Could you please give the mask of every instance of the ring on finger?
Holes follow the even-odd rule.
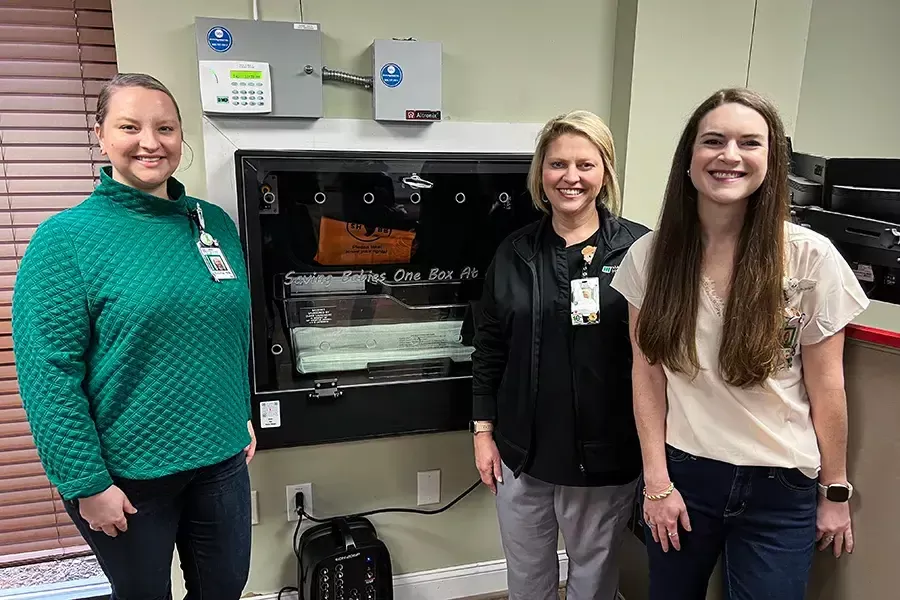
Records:
[[[668,532],[667,536],[671,538],[678,535],[677,532]]]

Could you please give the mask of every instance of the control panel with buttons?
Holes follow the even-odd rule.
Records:
[[[384,542],[379,540],[371,522],[362,517],[337,517],[331,521],[310,527],[300,537],[294,548],[298,561],[298,587],[303,600],[393,600],[393,581],[390,555]]]
[[[376,600],[376,568],[374,557],[357,552],[346,556],[335,557],[334,564],[321,567],[318,573],[318,595],[324,600]]]
[[[201,96],[203,110],[208,113],[231,114],[250,114],[269,113],[272,109],[271,77],[268,63],[243,61],[199,60]]]

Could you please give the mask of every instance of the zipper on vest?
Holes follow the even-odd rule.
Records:
[[[583,442],[581,431],[581,425],[579,405],[579,397],[577,383],[574,346],[575,342],[576,327],[572,327],[569,339],[570,380],[572,387],[572,394],[574,414],[574,439],[579,471],[584,475],[586,474],[584,451]]]

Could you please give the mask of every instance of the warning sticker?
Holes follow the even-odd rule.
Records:
[[[853,269],[856,276],[859,281],[868,282],[874,282],[875,280],[874,271],[871,265],[860,263],[858,263],[855,269]]]
[[[273,401],[265,401],[260,403],[260,422],[261,428],[277,428],[281,426],[280,401],[277,400]]]

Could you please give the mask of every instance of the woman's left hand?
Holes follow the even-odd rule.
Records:
[[[820,496],[817,511],[817,535],[816,539],[819,543],[819,549],[823,550],[833,544],[834,557],[839,558],[844,550],[848,553],[853,553],[854,543],[851,522],[849,502],[832,502]]]
[[[256,446],[257,443],[253,426],[252,421],[248,421],[247,426],[251,437],[251,441],[249,445],[245,447],[246,459],[246,463],[249,465],[255,454]]]

